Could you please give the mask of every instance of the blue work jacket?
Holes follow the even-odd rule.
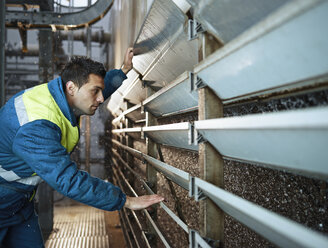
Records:
[[[77,121],[68,104],[63,88],[60,76],[44,85],[34,87],[18,93],[9,100],[0,110],[0,228],[17,224],[30,217],[34,210],[33,199],[37,185],[43,180],[60,193],[77,201],[105,210],[117,210],[122,208],[126,200],[126,195],[117,187],[110,183],[91,176],[87,172],[79,170],[76,165],[70,158],[70,152],[75,146],[79,138],[79,134],[71,136],[76,136],[68,149],[68,145],[64,144],[63,140],[69,141],[71,133],[65,131],[69,130],[78,133]],[[120,70],[112,70],[106,73],[105,80],[104,99],[108,98],[122,83],[126,79],[126,75]],[[40,96],[40,108],[36,108],[39,96],[35,95],[32,110],[39,118],[32,118],[23,102],[27,94],[38,93],[37,89],[41,89],[48,94],[49,103],[45,104]],[[52,104],[48,111],[46,105],[50,103]],[[67,137],[62,138],[64,130]]]

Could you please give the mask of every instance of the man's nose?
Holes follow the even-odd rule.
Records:
[[[102,103],[104,102],[104,98],[102,92],[100,92],[97,97],[97,102]]]

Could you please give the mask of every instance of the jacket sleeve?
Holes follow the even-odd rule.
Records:
[[[37,120],[26,124],[19,129],[14,140],[12,149],[14,153],[24,161],[39,176],[53,188],[62,194],[79,202],[98,208],[111,211],[121,209],[126,201],[126,195],[117,187],[110,183],[91,176],[86,172],[77,169],[76,163],[72,162],[69,155],[64,147],[60,144],[61,132],[59,127],[51,122],[46,120]]]
[[[107,72],[105,78],[104,77],[105,88],[103,91],[104,100],[105,100],[113,94],[122,84],[122,83],[127,77],[122,70],[119,70],[115,69]]]

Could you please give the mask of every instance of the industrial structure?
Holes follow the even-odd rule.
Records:
[[[156,193],[164,196],[166,200],[150,210],[135,211],[123,208],[119,214],[126,247],[328,247],[328,70],[328,2],[324,0],[212,0],[107,0],[87,1],[86,6],[76,7],[73,1],[8,0],[1,1],[0,56],[0,79],[1,105],[19,91],[50,80],[59,73],[62,67],[72,55],[85,55],[101,62],[108,68],[121,68],[126,48],[134,47],[133,68],[122,85],[111,97],[94,117],[84,117],[81,122],[81,139],[79,148],[72,154],[81,168],[101,177],[105,175],[127,194],[133,196]],[[48,240],[47,247],[69,247],[56,232],[71,232],[66,228],[53,222],[62,221],[70,215],[64,208],[56,209],[52,189],[44,184],[39,190],[38,207],[41,225]],[[94,226],[83,232],[87,236],[98,235],[99,240],[91,244],[89,238],[79,239],[75,235],[73,247],[109,247],[111,236],[103,231],[102,213],[89,210],[92,215]]]

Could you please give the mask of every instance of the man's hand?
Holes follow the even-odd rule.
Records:
[[[138,197],[130,197],[128,196],[126,197],[126,201],[124,207],[134,210],[139,210],[144,209],[152,205],[160,202],[164,200],[164,198],[156,194],[152,195],[146,195]]]
[[[128,48],[125,55],[123,64],[122,69],[122,70],[126,75],[133,67],[132,59],[134,54],[133,52],[133,48],[131,47],[129,48]]]

